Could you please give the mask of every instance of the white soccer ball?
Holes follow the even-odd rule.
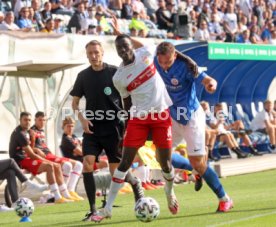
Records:
[[[32,201],[30,199],[26,198],[19,198],[16,202],[15,212],[16,212],[18,216],[23,217],[29,217],[34,211],[34,205]]]
[[[159,205],[156,200],[150,197],[142,197],[144,198],[140,198],[136,203],[135,208],[135,214],[138,220],[139,220],[143,222],[150,222],[156,219],[160,213],[160,209]]]

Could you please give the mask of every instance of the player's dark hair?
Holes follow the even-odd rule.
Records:
[[[91,46],[100,45],[98,46],[102,47],[102,45],[99,41],[95,40],[92,40],[86,44],[85,48],[86,48],[91,45]]]
[[[41,111],[39,111],[35,114],[35,118],[44,117],[45,117],[45,113]]]
[[[122,35],[118,35],[115,40],[115,42],[117,42],[122,39],[127,39],[131,40],[130,36],[125,34],[120,34]]]
[[[165,55],[169,53],[171,54],[175,52],[175,48],[174,48],[173,44],[172,44],[169,42],[161,42],[157,47],[157,49],[156,54],[159,55]]]
[[[24,111],[20,113],[20,119],[21,119],[26,116],[31,116],[31,113],[27,112],[28,111]]]

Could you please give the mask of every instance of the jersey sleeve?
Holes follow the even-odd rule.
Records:
[[[123,99],[128,97],[130,95],[126,89],[127,88],[123,86],[122,81],[123,80],[119,80],[115,75],[113,78],[113,82],[115,87],[118,91],[120,94],[120,95]]]
[[[18,132],[17,134],[17,138],[18,144],[20,147],[25,147],[29,145],[30,143],[28,139],[26,137],[22,132]]]
[[[84,94],[83,85],[81,74],[78,75],[72,90],[70,93],[71,96],[76,96],[81,98]]]
[[[201,83],[203,80],[207,75],[205,72],[201,72],[201,74],[200,72],[197,78],[196,77],[197,82]]]
[[[72,153],[73,153],[73,152],[76,147],[76,146],[68,136],[64,136],[62,140],[61,146],[63,151],[63,152]]]

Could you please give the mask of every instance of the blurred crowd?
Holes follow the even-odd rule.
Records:
[[[276,22],[276,0],[51,0],[47,1],[43,0],[4,0],[0,2],[0,30],[19,30],[29,32],[60,33],[69,33],[103,35],[109,35],[114,33],[111,24],[111,17],[115,16],[120,19],[120,25],[122,32],[129,34],[133,36],[163,38],[168,38],[203,41],[213,41],[247,43],[262,44],[275,44],[276,40],[276,32],[274,27]]]

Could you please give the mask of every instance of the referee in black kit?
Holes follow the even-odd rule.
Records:
[[[108,158],[111,176],[121,160],[121,144],[124,130],[117,114],[122,108],[122,101],[118,91],[114,87],[112,79],[118,67],[106,64],[102,61],[104,52],[101,43],[95,40],[93,40],[86,44],[86,53],[90,63],[90,66],[79,73],[75,82],[73,89],[70,94],[73,98],[72,105],[73,110],[78,116],[84,130],[83,139],[83,179],[86,192],[90,206],[90,210],[82,221],[98,221],[95,203],[96,197],[96,189],[93,174],[93,166],[99,154],[104,150]],[[129,172],[126,177],[125,181],[131,184],[135,197],[135,201],[144,196],[144,193],[140,181]],[[85,111],[79,110],[79,102],[82,96],[84,96],[86,100],[86,107]]]

